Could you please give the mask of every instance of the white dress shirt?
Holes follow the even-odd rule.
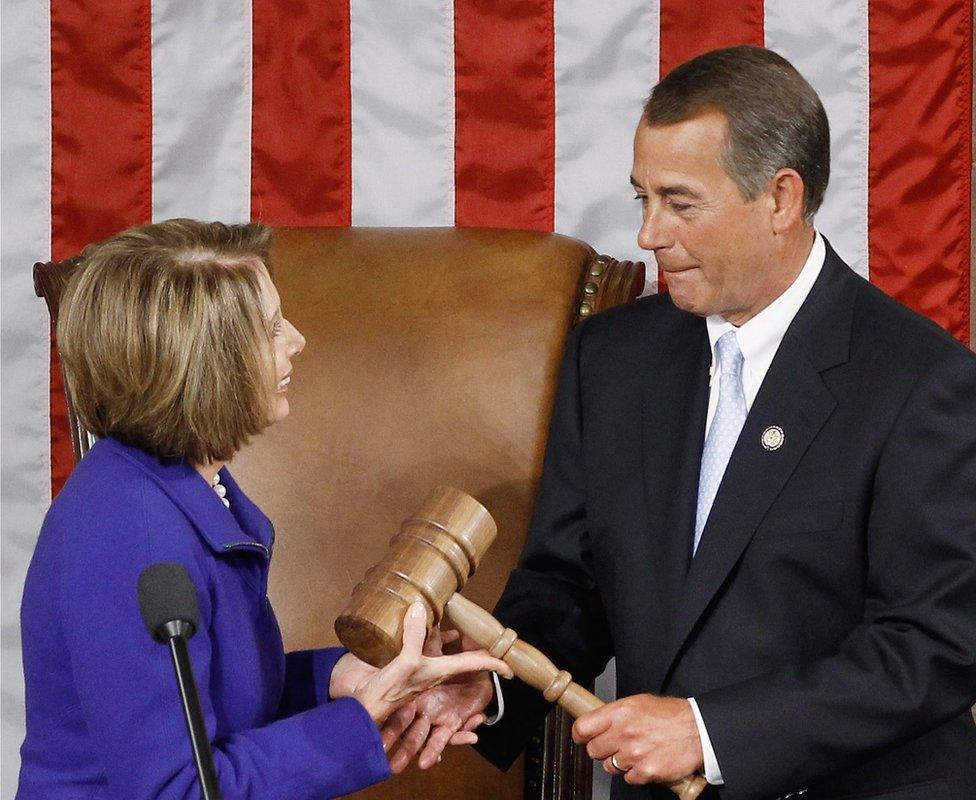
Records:
[[[715,350],[717,340],[730,330],[736,331],[736,338],[743,357],[742,381],[747,413],[752,405],[785,334],[820,273],[826,256],[825,244],[820,234],[815,232],[813,245],[804,265],[793,283],[768,306],[738,328],[719,315],[707,316],[706,322],[712,356],[710,375],[709,401],[705,429],[706,437],[714,415],[718,400],[721,373]],[[693,711],[703,750],[705,777],[709,784],[722,785],[724,781],[701,714],[695,698],[688,698]]]
[[[715,351],[716,341],[729,330],[735,330],[738,344],[743,356],[742,380],[747,413],[755,399],[781,342],[800,307],[807,297],[822,269],[826,254],[825,244],[820,234],[815,232],[813,245],[804,265],[793,283],[768,306],[738,328],[719,315],[708,316],[706,322],[712,357],[710,375],[709,401],[705,429],[706,436],[717,406],[721,374]],[[688,698],[694,715],[703,750],[705,777],[709,784],[722,785],[724,781],[700,711],[694,698]],[[502,718],[504,705],[500,684],[493,674],[499,711],[485,724],[494,724]]]

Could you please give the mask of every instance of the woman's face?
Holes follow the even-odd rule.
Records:
[[[287,394],[291,378],[292,367],[291,360],[301,352],[305,345],[305,337],[282,315],[279,294],[262,263],[257,271],[260,289],[262,312],[272,336],[272,347],[274,359],[274,379],[271,422],[279,422],[289,414]]]

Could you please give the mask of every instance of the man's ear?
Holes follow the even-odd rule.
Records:
[[[782,168],[775,174],[768,185],[768,189],[770,198],[771,222],[773,234],[780,235],[803,225],[804,185],[802,177],[794,170],[789,168]]]

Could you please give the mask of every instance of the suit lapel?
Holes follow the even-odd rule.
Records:
[[[670,340],[679,344],[668,355],[667,364],[649,377],[642,396],[642,457],[646,522],[645,530],[652,536],[652,579],[644,590],[653,595],[646,606],[653,619],[646,620],[645,629],[659,628],[673,619],[689,566],[693,536],[698,473],[702,449],[705,418],[707,411],[710,352],[704,320],[688,315],[688,329]],[[660,661],[662,638],[654,652],[646,652],[644,662],[652,675],[668,666]]]
[[[848,359],[853,293],[850,282],[856,279],[828,245],[826,263],[813,289],[785,335],[742,429],[708,518],[697,554],[693,559],[674,615],[660,686],[666,682],[667,675],[692,630],[737,563],[768,510],[837,404],[820,373]],[[776,425],[786,434],[781,446],[772,451],[762,445],[763,432]],[[691,482],[697,495],[697,472]]]

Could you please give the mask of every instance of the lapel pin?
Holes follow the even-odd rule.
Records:
[[[763,432],[761,438],[761,445],[768,451],[774,451],[781,447],[785,440],[785,435],[782,428],[774,425],[766,428]]]

